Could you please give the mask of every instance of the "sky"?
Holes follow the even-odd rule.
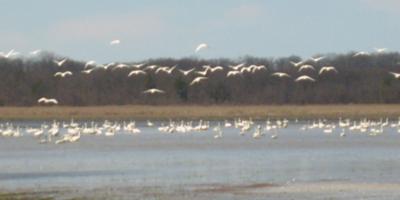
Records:
[[[33,1],[19,0],[0,0],[0,16],[1,20],[0,37],[0,51],[5,52],[13,49],[24,54],[37,49],[54,52],[59,55],[81,60],[95,60],[99,62],[124,61],[138,61],[150,58],[169,57],[178,58],[187,57],[210,58],[237,58],[248,55],[260,57],[281,57],[293,55],[307,57],[320,53],[345,53],[351,51],[373,51],[373,48],[387,48],[392,51],[400,51],[400,0],[394,0],[245,0],[123,0],[37,0]],[[207,43],[210,47],[195,54],[194,50],[199,43]],[[109,41],[119,39],[122,44],[110,46]]]

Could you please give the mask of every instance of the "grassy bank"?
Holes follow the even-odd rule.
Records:
[[[303,106],[295,105],[273,106],[185,106],[153,106],[131,105],[129,106],[101,106],[79,107],[60,106],[50,107],[0,107],[0,119],[4,120],[21,119],[69,119],[71,118],[78,119],[175,119],[179,118],[186,119],[195,118],[218,119],[235,118],[240,117],[244,118],[251,117],[256,119],[261,118],[296,118],[300,119],[319,118],[321,117],[333,119],[340,117],[361,118],[365,117],[370,118],[376,118],[385,117],[396,118],[400,116],[400,105],[311,105]]]

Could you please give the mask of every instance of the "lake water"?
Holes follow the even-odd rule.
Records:
[[[158,188],[163,191],[189,190],[199,188],[211,188],[217,186],[268,184],[280,186],[320,183],[385,184],[400,184],[400,135],[396,129],[387,127],[382,135],[376,136],[348,132],[346,137],[339,137],[341,129],[335,129],[332,134],[327,134],[318,129],[303,131],[299,130],[305,123],[290,123],[287,128],[279,130],[277,139],[271,139],[268,135],[259,139],[253,139],[250,134],[240,136],[238,130],[233,128],[223,128],[223,138],[214,139],[215,132],[211,128],[205,132],[162,134],[154,127],[147,127],[143,122],[136,125],[142,132],[136,135],[128,134],[118,134],[113,137],[84,135],[77,143],[57,144],[40,144],[30,135],[17,138],[0,137],[0,191],[19,191],[32,190],[36,191],[67,188],[85,194],[85,191],[95,191],[100,188],[113,188],[117,190],[123,188]],[[42,122],[14,122],[14,125],[39,127]],[[229,195],[222,198],[231,199],[235,196]],[[217,123],[212,121],[211,127]],[[157,126],[162,122],[156,122]]]

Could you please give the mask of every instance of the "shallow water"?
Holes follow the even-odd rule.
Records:
[[[301,123],[295,124],[291,123],[288,128],[280,129],[278,139],[274,140],[267,136],[260,139],[252,139],[251,134],[240,136],[238,130],[231,128],[223,128],[223,138],[214,139],[212,130],[187,134],[171,134],[161,133],[155,128],[146,127],[144,122],[138,124],[142,132],[137,135],[119,134],[113,137],[99,136],[83,136],[79,142],[64,144],[39,144],[37,140],[30,136],[15,138],[0,137],[0,189],[7,190],[74,187],[85,190],[107,187],[133,187],[156,186],[169,188],[194,187],[205,185],[241,185],[261,183],[280,185],[291,183],[343,182],[354,183],[400,183],[400,136],[395,129],[386,128],[384,134],[374,137],[363,134],[350,133],[345,137],[338,137],[341,129],[337,129],[331,134],[326,134],[319,130],[300,131]],[[40,122],[14,122],[21,126],[39,126]],[[156,122],[157,126],[162,122]]]

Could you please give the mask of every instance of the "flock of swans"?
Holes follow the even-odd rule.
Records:
[[[177,69],[177,66],[170,66],[147,65],[144,63],[130,65],[121,63],[118,64],[113,62],[105,65],[94,63],[96,62],[92,60],[85,63],[84,68],[80,73],[88,75],[92,73],[96,70],[109,70],[113,71],[121,69],[132,69],[127,72],[127,77],[133,78],[146,75],[150,73],[156,74],[163,74],[170,75],[176,72],[186,77],[193,77],[188,86],[191,86],[201,84],[209,79],[208,76],[214,73],[225,73],[226,78],[230,78],[240,76],[244,74],[254,74],[260,72],[267,72],[268,70],[266,66],[262,65],[250,65],[248,66],[244,63],[226,67],[218,66],[213,67],[208,65],[201,66],[200,69],[193,68],[184,70],[185,69]],[[338,72],[334,66],[324,66],[319,69],[319,75],[328,74],[337,74]],[[293,81],[298,82],[314,82],[317,80],[307,75],[300,75]],[[310,70],[315,71],[315,67],[309,64],[305,64],[303,65],[299,65],[298,72],[300,73],[310,71]],[[59,71],[54,74],[54,77],[61,78],[66,78],[73,75],[73,72],[69,71]],[[165,94],[164,90],[157,88],[150,88],[142,92],[144,94]],[[270,76],[282,79],[291,79],[290,75],[284,72],[274,72]],[[54,63],[60,67],[63,67],[66,62],[66,58],[62,60],[55,60]],[[323,59],[323,56],[318,58],[312,58],[313,60],[318,61]],[[55,104],[52,102],[48,102],[48,104]],[[47,103],[45,102],[38,102],[39,103]],[[293,65],[297,67],[297,64]]]
[[[226,66],[215,66],[205,65],[200,67],[188,69],[178,69],[177,66],[166,66],[150,65],[145,63],[129,64],[112,62],[107,64],[96,64],[96,61],[91,60],[86,62],[83,69],[80,73],[89,75],[98,70],[108,70],[112,71],[124,69],[128,69],[127,77],[133,78],[150,74],[162,74],[171,75],[175,73],[181,74],[183,76],[191,78],[189,85],[191,87],[206,82],[211,74],[216,73],[225,73],[225,77],[228,78],[238,77],[245,74],[266,73],[270,70],[265,65],[246,65],[246,63],[241,63],[236,65]],[[299,74],[297,77],[293,78],[294,82],[316,82],[318,77],[312,77],[309,72],[314,71],[318,72],[316,76],[330,76],[340,73],[334,66],[328,65],[322,65],[318,63],[322,61],[326,58],[322,56],[320,57],[312,57],[308,59],[296,62],[292,61],[290,62]],[[54,75],[55,78],[65,79],[74,75],[72,71],[67,70],[68,66],[68,58],[64,58],[62,59],[53,61],[55,65],[59,67],[60,71],[56,72]],[[60,103],[56,98],[42,97],[36,101],[40,104],[52,105]],[[278,79],[284,79],[288,80],[292,78],[287,72],[274,71],[269,75]],[[165,94],[166,92],[160,88],[149,88],[141,92],[144,94],[151,95],[161,94]],[[7,53],[0,52],[0,56],[6,58],[10,58],[19,54],[16,50],[12,50]],[[209,47],[207,43],[200,43],[195,49],[195,54]],[[371,53],[361,51],[354,54],[353,57],[367,56]],[[384,48],[375,48],[376,53],[383,53],[388,49]],[[400,79],[400,73],[389,72],[395,79]],[[111,45],[117,45],[121,43],[121,41],[117,39],[108,43]],[[37,50],[30,52],[30,55],[38,55],[42,50]],[[319,69],[316,68],[320,65]]]
[[[234,120],[227,120],[216,122],[212,122],[204,120],[194,121],[179,121],[159,122],[155,123],[148,120],[142,126],[137,126],[136,121],[113,122],[106,120],[103,122],[86,122],[78,123],[73,120],[69,122],[61,122],[55,121],[51,123],[42,123],[39,127],[35,126],[21,126],[8,122],[0,124],[0,137],[17,138],[24,136],[35,138],[41,144],[47,144],[52,143],[57,144],[78,142],[82,135],[111,137],[123,134],[129,134],[134,135],[141,134],[143,128],[149,127],[152,132],[158,132],[161,134],[178,134],[183,136],[193,134],[205,134],[216,139],[220,139],[224,137],[224,132],[226,131],[231,134],[237,134],[244,137],[258,139],[265,137],[269,137],[272,139],[278,139],[279,135],[285,133],[284,129],[293,124],[298,124],[300,129],[299,133],[306,133],[312,129],[323,134],[344,137],[348,134],[364,134],[368,136],[376,136],[384,134],[386,128],[394,128],[400,134],[400,118],[396,121],[389,121],[389,119],[371,120],[365,119],[359,120],[341,119],[334,121],[320,119],[299,124],[298,120],[290,121],[286,119],[278,120],[253,121],[252,119],[243,120],[239,118]]]

